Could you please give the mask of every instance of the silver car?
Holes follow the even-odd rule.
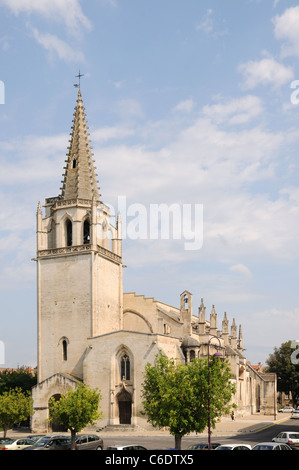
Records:
[[[256,445],[251,449],[254,450],[292,450],[291,447],[286,444],[282,443],[268,442],[263,442]]]
[[[299,432],[289,431],[285,431],[287,432],[280,432],[277,436],[272,439],[273,442],[282,443],[288,444],[290,447],[295,448],[299,448]]]
[[[95,434],[80,434],[76,436],[75,443],[75,449],[78,450],[103,450],[104,446],[103,439],[99,436]]]

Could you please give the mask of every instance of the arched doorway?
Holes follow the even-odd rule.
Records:
[[[132,408],[132,398],[130,393],[124,388],[123,387],[120,393],[119,393],[117,397],[119,410],[119,423],[122,424],[131,424]]]
[[[53,422],[51,419],[50,423],[51,431],[54,432],[67,432],[67,429],[59,423],[57,421],[53,420]],[[61,395],[60,394],[56,394],[51,397],[52,399],[53,397],[55,401],[58,401],[61,397]],[[49,411],[51,417],[51,408],[49,408]]]

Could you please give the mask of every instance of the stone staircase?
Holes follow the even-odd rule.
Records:
[[[119,424],[115,425],[108,425],[102,428],[96,430],[99,432],[103,431],[104,432],[113,432],[117,433],[128,432],[135,432],[138,430],[138,426],[134,425],[124,424]]]

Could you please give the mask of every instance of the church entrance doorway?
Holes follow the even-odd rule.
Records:
[[[131,394],[123,388],[119,395],[118,396],[119,418],[119,423],[122,424],[131,424],[132,408],[132,401]]]
[[[67,429],[55,420],[51,420],[50,423],[52,433],[53,432],[67,432]],[[52,399],[53,397],[55,401],[58,401],[61,397],[61,395],[60,394],[56,394],[51,397]],[[50,415],[51,417],[51,411],[49,408]]]

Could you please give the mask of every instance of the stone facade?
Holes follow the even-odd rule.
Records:
[[[153,362],[157,353],[162,350],[166,355],[184,362],[220,351],[230,362],[237,390],[234,400],[238,407],[238,413],[273,412],[275,377],[263,376],[247,364],[244,354],[242,332],[233,321],[230,330],[226,313],[222,321],[222,329],[218,329],[216,309],[212,307],[210,315],[207,319],[203,300],[196,314],[193,313],[192,294],[186,290],[180,295],[178,308],[135,293],[123,293],[123,275],[121,229],[121,219],[119,214],[115,226],[111,222],[110,210],[101,200],[97,185],[95,169],[88,137],[85,113],[80,90],[79,91],[60,196],[46,199],[43,213],[40,203],[37,210],[37,252],[36,257],[37,275],[38,345],[38,385],[33,389],[34,411],[32,422],[32,432],[44,432],[49,430],[49,399],[75,387],[79,381],[101,390],[103,418],[97,423],[97,427],[113,426],[120,424],[147,426],[145,418],[141,416],[141,390],[145,365],[149,362]]]

